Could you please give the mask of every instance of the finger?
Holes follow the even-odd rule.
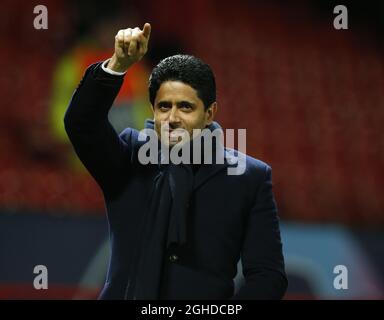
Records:
[[[143,29],[143,34],[147,40],[148,39],[149,39],[151,31],[151,25],[149,23],[145,23]]]
[[[142,32],[139,32],[139,33],[135,35],[135,39],[137,40],[138,44],[138,46],[141,46],[147,43],[148,41],[145,37]]]
[[[129,45],[128,51],[128,55],[131,56],[135,55],[137,51],[137,42],[136,38],[131,38]]]
[[[138,56],[143,57],[147,51],[147,46],[145,45],[140,45],[138,49]]]
[[[115,35],[115,39],[117,43],[120,47],[123,47],[124,45],[124,32],[123,30],[119,30],[116,36]]]
[[[129,28],[122,31],[124,31],[124,51],[128,53],[130,43],[131,39],[132,30],[133,29]]]
[[[134,55],[138,53],[140,45],[140,41],[141,43],[145,39],[141,32],[140,28],[137,27],[133,29],[132,33],[131,42],[129,48],[129,55]]]
[[[132,30],[132,38],[138,38],[142,33],[140,29],[138,28],[136,28]]]

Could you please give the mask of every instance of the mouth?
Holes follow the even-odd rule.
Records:
[[[176,143],[181,141],[186,138],[186,131],[182,128],[173,128],[175,129],[170,129],[166,131],[168,135],[169,141],[172,143]]]
[[[170,133],[174,132],[178,133],[177,132],[181,134],[181,133],[185,131],[185,129],[181,128],[175,128],[173,129],[169,129],[165,131],[168,131]]]
[[[169,133],[169,138],[172,142],[173,141],[177,142],[181,140],[183,132],[179,130],[175,129],[174,130],[170,130]]]

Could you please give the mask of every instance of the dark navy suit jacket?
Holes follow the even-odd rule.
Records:
[[[265,162],[246,156],[246,171],[241,175],[227,175],[228,163],[209,165],[202,165],[196,173],[193,192],[189,207],[187,245],[181,248],[167,248],[161,290],[161,299],[279,299],[283,297],[287,286],[276,205],[272,190],[271,169]],[[132,280],[130,272],[140,237],[143,209],[158,171],[157,165],[140,165],[137,160],[137,153],[139,145],[137,130],[128,128],[118,136],[107,119],[108,112],[123,82],[123,77],[106,74],[98,63],[89,67],[73,96],[64,119],[65,128],[78,156],[100,186],[104,195],[109,226],[111,247],[111,255],[106,282],[100,298],[107,299],[124,299],[128,282]],[[237,263],[241,257],[245,283],[235,296],[233,279],[237,272]]]

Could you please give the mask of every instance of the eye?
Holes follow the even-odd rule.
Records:
[[[159,104],[158,107],[161,111],[166,111],[171,107],[167,104]]]
[[[181,104],[180,102],[180,108],[185,109],[187,110],[192,109],[192,105],[191,104],[186,102],[182,102]]]

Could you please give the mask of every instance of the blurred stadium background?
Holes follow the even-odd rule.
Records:
[[[121,1],[111,0],[103,2],[51,0],[40,1],[2,0],[1,8],[0,144],[0,299],[95,299],[103,283],[109,254],[107,228],[101,192],[76,158],[64,132],[62,119],[68,102],[87,65],[108,57],[112,54],[114,35],[118,29],[152,23],[152,34],[148,55],[127,74],[124,86],[109,117],[117,131],[128,125],[141,130],[144,120],[150,113],[146,90],[146,82],[151,69],[161,58],[180,52],[197,55],[211,65],[217,76],[219,109],[218,120],[224,128],[247,128],[247,153],[271,164],[273,170],[275,192],[280,213],[289,284],[286,299],[382,299],[384,290],[384,96],[384,24],[384,6],[378,1],[258,1],[246,0],[230,1],[208,0]],[[333,7],[343,3],[349,10],[349,29],[337,31],[333,27]],[[34,265],[46,265],[49,273],[49,290],[33,289]],[[48,30],[35,30],[33,8],[39,4],[47,5],[49,15]],[[348,290],[336,290],[333,286],[333,267],[344,264],[348,269]],[[240,276],[236,278],[237,287],[243,282]]]

